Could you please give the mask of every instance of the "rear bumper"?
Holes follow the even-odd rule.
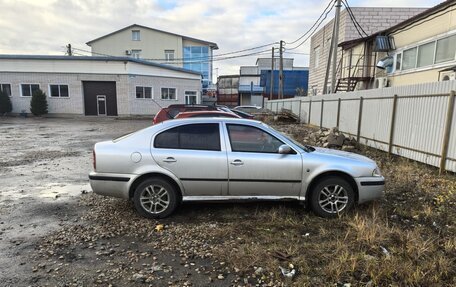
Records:
[[[127,174],[123,174],[101,173],[91,172],[89,175],[89,181],[93,191],[94,192],[101,195],[109,196],[127,199],[129,198],[129,190],[131,185],[135,178],[135,176]]]
[[[384,196],[385,190],[385,181],[384,177],[363,177],[359,178],[355,178],[358,188],[358,203],[362,203],[378,199]]]

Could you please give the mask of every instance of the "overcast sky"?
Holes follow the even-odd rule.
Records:
[[[222,0],[121,0],[0,0],[1,13],[0,20],[0,54],[50,54],[63,55],[66,44],[70,43],[77,48],[90,50],[86,42],[134,23],[217,43],[219,48],[214,54],[219,54],[248,48],[281,40],[293,41],[305,32],[316,20],[327,4],[328,0],[317,1],[313,0]],[[347,0],[352,7],[360,6],[381,7],[429,7],[437,4],[443,0]],[[254,65],[257,56],[214,62],[215,73],[220,75],[238,73],[240,65]],[[295,66],[308,66],[308,55],[293,55],[295,59]],[[294,51],[307,54],[309,47],[307,43]],[[329,18],[333,18],[333,11]]]

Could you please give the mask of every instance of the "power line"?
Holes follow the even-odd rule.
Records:
[[[192,60],[204,61],[209,62],[213,61],[219,58],[224,58],[222,59],[228,58],[223,56],[241,53],[243,52],[255,50],[277,44],[280,42],[274,42],[268,44],[240,50],[226,53],[209,56],[201,57],[193,57]],[[142,58],[142,60],[158,61],[162,61],[168,63],[188,62],[186,58],[176,58],[172,60],[170,60],[163,58]],[[113,55],[106,54],[102,53],[88,51],[83,49],[73,47],[74,50],[78,50],[79,51],[93,54],[102,56],[113,57]],[[264,51],[258,51],[254,53],[261,53]]]
[[[285,49],[284,53],[289,54],[291,54],[304,55],[309,56],[310,54],[311,53],[296,52],[287,52]]]
[[[294,41],[292,42],[284,42],[287,44],[293,44],[299,41],[306,36],[323,16],[326,12],[326,11],[330,6],[332,3],[334,7],[334,0],[330,0],[327,6],[326,7],[315,22],[314,23],[309,30],[307,30],[304,34]],[[332,10],[332,7],[331,8]]]
[[[298,45],[294,47],[286,49],[287,50],[292,50],[296,49],[304,44],[315,32],[325,20],[330,12],[331,12],[335,5],[335,2],[331,7],[331,9],[326,12],[324,16],[309,35]],[[312,30],[312,28],[308,30]],[[314,23],[316,23],[319,21],[317,20],[318,21]],[[314,27],[315,25],[311,26]],[[319,20],[321,18],[320,16]]]
[[[182,62],[176,61],[166,61],[165,59],[161,59],[162,62],[158,61],[157,62],[157,63],[164,64],[189,64],[206,63],[210,62],[226,60],[238,58],[247,57],[257,55],[261,55],[267,53],[269,53],[269,50],[260,50],[262,51],[258,51],[250,53],[245,54],[222,57],[221,57],[214,59],[208,58],[204,60],[198,60],[180,61]],[[95,54],[107,57],[118,57],[112,55],[94,52],[92,52],[94,54]],[[91,53],[91,52],[89,51],[73,47],[73,50],[89,53]],[[140,58],[140,60],[152,61],[153,60],[148,59]],[[88,55],[83,55],[86,56]]]
[[[358,33],[361,37],[361,38],[365,38],[364,37],[361,33],[360,30],[363,32],[366,37],[369,36],[357,20],[348,2],[348,0],[342,0],[342,3],[347,10],[348,13]]]

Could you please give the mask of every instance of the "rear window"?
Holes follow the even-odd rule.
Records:
[[[195,124],[185,125],[169,129],[161,133],[155,137],[154,146],[155,148],[176,149],[203,150],[220,151],[220,141],[219,124]]]

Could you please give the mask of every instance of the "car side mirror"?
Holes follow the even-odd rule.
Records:
[[[280,146],[278,150],[278,153],[281,154],[290,154],[292,150],[291,151],[291,147],[285,144],[284,144]]]

